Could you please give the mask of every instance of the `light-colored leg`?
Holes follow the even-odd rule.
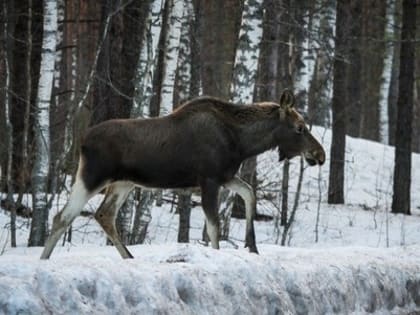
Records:
[[[219,229],[218,206],[218,198],[219,190],[220,186],[213,181],[208,179],[209,180],[204,180],[201,184],[202,206],[205,213],[206,219],[206,227],[207,233],[210,239],[212,248],[219,249]]]
[[[245,247],[249,248],[250,252],[259,253],[256,246],[254,226],[255,210],[256,200],[255,195],[251,186],[240,178],[235,176],[232,180],[223,185],[224,187],[240,195],[243,200],[244,200],[246,212],[246,226]]]
[[[123,243],[122,243],[117,231],[115,224],[115,222],[118,211],[128,196],[130,192],[134,187],[133,183],[127,182],[115,182],[108,187],[105,198],[96,213],[95,218],[119,252],[123,258],[134,258]]]
[[[217,249],[219,249],[219,228],[218,223],[215,222],[206,218],[206,226],[207,234],[209,237],[211,244],[212,248]]]
[[[50,235],[47,240],[43,251],[41,255],[41,259],[48,259],[50,256],[56,244],[60,238],[67,228],[72,222],[80,213],[84,206],[87,202],[95,193],[89,193],[80,177],[78,176],[74,184],[68,201],[65,207],[59,213],[54,216],[52,228]]]

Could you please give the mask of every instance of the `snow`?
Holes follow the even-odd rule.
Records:
[[[232,219],[229,242],[222,242],[220,251],[203,246],[201,239],[204,218],[202,210],[198,206],[191,211],[191,244],[176,244],[178,216],[171,211],[171,204],[153,208],[146,244],[129,247],[135,258],[131,260],[122,260],[116,250],[107,244],[104,235],[92,218],[78,218],[73,225],[72,243],[59,244],[48,261],[39,261],[42,248],[26,248],[29,231],[27,219],[18,218],[18,248],[9,248],[9,218],[6,212],[0,213],[0,225],[4,227],[0,232],[0,313],[11,314],[87,314],[291,314],[406,314],[420,310],[420,195],[414,192],[420,191],[420,155],[413,153],[412,174],[412,216],[390,214],[394,154],[394,148],[378,143],[348,137],[346,148],[345,205],[327,205],[328,160],[324,167],[305,168],[303,186],[295,222],[287,239],[288,248],[277,245],[278,233],[274,221],[256,222],[256,234],[260,255],[250,254],[243,246],[246,225],[243,220]],[[281,165],[274,150],[259,157],[258,175],[261,183],[258,206],[259,213],[278,215],[276,196],[281,178]],[[290,200],[294,200],[299,160],[295,159],[291,164]],[[312,132],[324,144],[329,158],[330,131],[317,127]],[[93,211],[103,197],[97,195],[84,210]],[[64,195],[55,202],[51,218],[67,199]],[[26,201],[30,204],[30,195]]]
[[[167,244],[169,245],[136,246],[130,247],[137,259],[123,261],[112,248],[93,248],[85,247],[72,252],[61,252],[48,261],[37,260],[40,248],[9,252],[1,258],[0,311],[9,314],[25,313],[34,314],[82,314],[86,313],[101,314],[318,314],[338,313],[349,314],[373,313],[378,314],[399,314],[416,309],[416,303],[420,308],[420,247],[394,248],[386,251],[366,248],[305,250],[267,245],[262,246],[260,255],[250,254],[244,250],[227,249],[219,251],[195,245]]]

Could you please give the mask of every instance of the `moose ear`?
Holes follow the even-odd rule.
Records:
[[[285,89],[282,94],[280,98],[280,107],[286,110],[293,107],[295,103],[295,98],[293,94],[289,89]]]

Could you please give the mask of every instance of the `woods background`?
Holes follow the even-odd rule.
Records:
[[[43,244],[48,233],[48,214],[55,196],[68,191],[77,166],[79,142],[88,127],[112,118],[150,117],[168,114],[182,101],[204,94],[242,103],[261,101],[278,101],[284,88],[294,90],[298,108],[305,116],[309,125],[318,125],[332,129],[328,203],[345,203],[344,176],[345,135],[368,139],[396,146],[392,211],[410,214],[411,152],[420,152],[420,25],[416,16],[420,16],[420,4],[415,0],[356,0],[352,1],[336,0],[297,1],[285,0],[106,0],[98,1],[76,0],[4,0],[0,8],[0,156],[2,207],[11,213],[11,242],[15,245],[16,214],[32,216],[29,245],[38,246]],[[126,244],[142,243],[146,234],[152,203],[175,202],[180,216],[179,242],[188,241],[189,218],[192,204],[191,194],[178,195],[168,200],[160,193],[136,190],[129,198],[118,216],[118,228]],[[240,200],[234,196],[222,196],[222,237],[228,237],[230,215],[241,216],[243,210]],[[288,196],[288,161],[285,161],[281,190],[281,224],[287,228],[290,223]],[[256,158],[243,164],[241,175],[257,189]],[[22,201],[25,194],[32,194],[32,204],[24,205]]]

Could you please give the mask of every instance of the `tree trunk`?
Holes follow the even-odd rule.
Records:
[[[57,17],[57,8],[55,0],[45,0],[43,10],[44,22],[42,48],[41,65],[37,99],[36,103],[35,122],[35,159],[32,174],[33,200],[33,214],[29,239],[29,246],[40,246],[44,245],[47,232],[48,215],[47,202],[47,188],[49,165],[50,150],[49,127],[49,111],[50,105],[54,71],[54,66],[56,47]]]
[[[140,194],[139,201],[134,219],[132,232],[130,238],[130,245],[138,244],[142,244],[146,238],[147,230],[149,224],[151,220],[151,214],[150,210],[154,199],[151,191],[142,191],[138,193]]]
[[[53,196],[58,193],[62,186],[60,182],[62,178],[61,173],[61,166],[62,157],[61,153],[64,151],[65,121],[67,110],[65,103],[60,103],[60,90],[62,90],[63,76],[62,68],[63,52],[61,48],[63,46],[64,38],[64,26],[62,22],[59,22],[57,28],[57,46],[53,84],[53,88],[50,109],[50,162],[49,189]],[[57,0],[57,21],[63,21],[65,16],[65,0]]]
[[[211,1],[203,0],[199,0],[197,5],[201,8],[199,11],[201,15],[198,17],[200,24],[200,37],[201,74],[203,93],[208,95],[220,97],[226,99],[230,99],[230,85],[232,78],[233,66],[235,58],[236,46],[239,33],[243,6],[243,0],[217,0]]]
[[[131,117],[149,117],[149,109],[152,93],[152,79],[153,55],[153,49],[152,34],[151,30],[152,26],[152,9],[149,7],[149,12],[145,27],[143,31],[143,36],[136,74],[134,81],[135,86],[133,104],[131,113]]]
[[[330,168],[328,194],[328,203],[333,204],[340,204],[344,203],[344,177],[346,129],[346,110],[347,106],[346,83],[346,62],[348,55],[347,47],[348,39],[348,21],[350,13],[350,6],[348,2],[344,0],[338,0],[336,8],[336,27],[335,50],[333,77],[332,118],[332,137],[330,161]]]
[[[413,99],[414,77],[415,44],[416,26],[416,2],[408,0],[403,0],[402,32],[401,35],[400,58],[399,90],[397,106],[398,106],[396,139],[395,152],[395,163],[393,189],[392,212],[396,213],[411,214],[410,205],[411,171],[411,151],[412,129]]]
[[[151,0],[141,2],[135,1],[124,8],[123,24],[124,32],[122,54],[124,57],[123,67],[121,70],[121,75],[118,79],[121,84],[121,90],[125,97],[125,99],[121,101],[130,104],[125,106],[130,108],[130,115],[132,118],[135,96],[135,88],[136,68],[138,64],[142,47],[148,43],[145,40],[145,36],[148,26],[147,16],[149,15]],[[116,225],[124,244],[128,244],[132,231],[131,226],[132,218],[134,214],[135,204],[134,196],[136,191],[132,191],[129,195],[126,201],[118,212],[116,221]],[[132,34],[136,34],[135,39],[132,38]]]
[[[4,113],[6,134],[7,152],[6,180],[7,196],[6,201],[12,204],[10,221],[11,229],[11,246],[16,248],[16,206],[14,205],[13,194],[12,170],[13,154],[13,126],[12,124],[9,91],[10,87],[10,79],[9,50],[9,38],[8,31],[9,27],[7,2],[5,1],[3,5],[3,43],[3,63],[5,79],[4,80]]]
[[[334,2],[330,0],[324,4],[320,4],[319,9],[316,5],[314,9],[315,11],[320,10],[318,39],[317,37],[310,45],[317,47],[315,50],[315,62],[312,75],[309,86],[308,97],[308,123],[326,127],[330,125],[330,120],[329,113],[331,100],[329,94],[330,87],[332,82],[331,75],[332,66],[329,55],[332,50],[333,28],[330,22],[332,20],[334,12]],[[308,25],[309,32],[313,32],[312,25]]]
[[[401,38],[401,0],[396,0],[394,9],[393,38],[394,42],[393,47],[393,53],[391,69],[391,73],[390,84],[388,94],[388,145],[395,145],[396,126],[397,116],[398,87],[399,68],[400,56],[400,47],[399,43]]]
[[[150,1],[133,1],[123,5],[111,0],[107,0],[103,8],[102,19],[106,28],[106,22],[110,16],[111,20],[109,27],[109,32],[104,42],[103,48],[99,56],[94,90],[95,100],[95,106],[91,123],[95,124],[105,120],[116,118],[129,118],[133,102],[135,73],[138,62],[143,36],[143,30],[146,26],[148,13],[150,5]]]
[[[188,243],[189,241],[190,218],[191,212],[191,193],[187,193],[185,194],[179,193],[178,196],[178,200],[177,211],[179,215],[179,219],[178,242],[180,243]]]
[[[254,60],[258,60],[260,39],[262,32],[261,24],[262,16],[262,1],[255,1],[245,0],[242,15],[241,25],[238,40],[237,49],[235,57],[231,87],[231,102],[246,104],[252,103],[257,72],[257,64]]]
[[[26,36],[27,43],[25,51],[25,66],[26,88],[25,92],[24,97],[26,104],[23,117],[22,148],[21,168],[23,171],[18,179],[19,183],[18,182],[19,189],[18,194],[18,198],[16,204],[19,205],[22,203],[23,196],[26,191],[27,187],[29,163],[29,140],[30,120],[31,106],[32,84],[31,69],[32,47],[32,0],[28,0],[27,17],[27,38]]]
[[[254,96],[254,101],[271,101],[278,102],[279,98],[279,94],[277,90],[277,79],[279,54],[278,52],[279,48],[276,40],[279,35],[279,28],[281,13],[280,3],[274,0],[264,0],[263,5],[264,11],[262,41],[261,39],[260,50],[257,79]]]
[[[351,104],[351,109],[347,113],[347,134],[353,137],[360,137],[361,123],[362,101],[361,97],[363,85],[361,81],[362,71],[361,67],[362,55],[365,51],[361,45],[362,39],[362,22],[363,0],[356,0],[351,2],[350,7],[349,30],[349,44],[347,74],[348,104]]]
[[[414,98],[414,104],[413,125],[412,146],[412,150],[415,152],[420,153],[420,79],[415,79]],[[415,60],[415,73],[414,77],[416,78],[420,78],[420,45],[416,45]],[[416,33],[417,33],[416,38],[420,38],[420,27],[417,26]],[[417,17],[420,17],[420,4],[417,7]]]
[[[159,113],[160,117],[166,115],[173,111],[174,101],[173,103],[175,77],[177,69],[180,41],[182,22],[186,0],[182,1],[178,0],[173,2],[170,9],[170,13],[168,17],[169,21],[169,29],[167,35],[164,52],[165,51],[164,61],[165,67],[162,68],[163,73],[162,88],[160,92],[161,94],[161,100]]]
[[[178,58],[174,85],[173,102],[175,108],[192,96],[191,94],[192,68],[192,40],[194,40],[193,34],[196,23],[196,19],[192,2],[191,0],[185,0],[184,3],[182,25]],[[179,216],[178,242],[189,243],[190,216],[191,214],[191,192],[177,193],[178,197],[177,212]],[[194,77],[194,81],[200,78]]]
[[[260,38],[262,34],[262,29],[259,25],[262,20],[262,3],[257,1],[245,1],[238,41],[238,48],[236,52],[231,89],[231,99],[233,103],[243,104],[252,103],[254,96],[255,84],[257,73],[257,64],[254,60],[258,60]],[[245,218],[245,205],[243,199],[237,195],[230,193],[227,198],[234,198],[234,202],[227,201],[226,206],[222,211],[222,238],[227,239],[229,231],[230,217],[231,215],[236,218]],[[240,172],[240,177],[252,186],[255,194],[257,189],[256,156],[243,162]],[[253,209],[254,215],[257,209]]]
[[[152,95],[150,103],[150,116],[155,117],[159,116],[162,93],[162,89],[164,78],[165,67],[166,49],[168,35],[169,29],[169,23],[170,11],[173,5],[173,0],[165,0],[163,9],[162,10],[162,24],[160,32],[158,45],[157,50],[157,57],[156,64],[154,68],[152,91]]]
[[[386,9],[386,1],[378,0],[372,1],[363,1],[363,34],[362,47],[363,51],[361,67],[362,71],[361,78],[363,88],[361,92],[361,117],[360,136],[363,138],[378,141],[380,140],[380,94],[384,64],[385,50],[385,43]],[[352,104],[349,100],[348,104]]]

